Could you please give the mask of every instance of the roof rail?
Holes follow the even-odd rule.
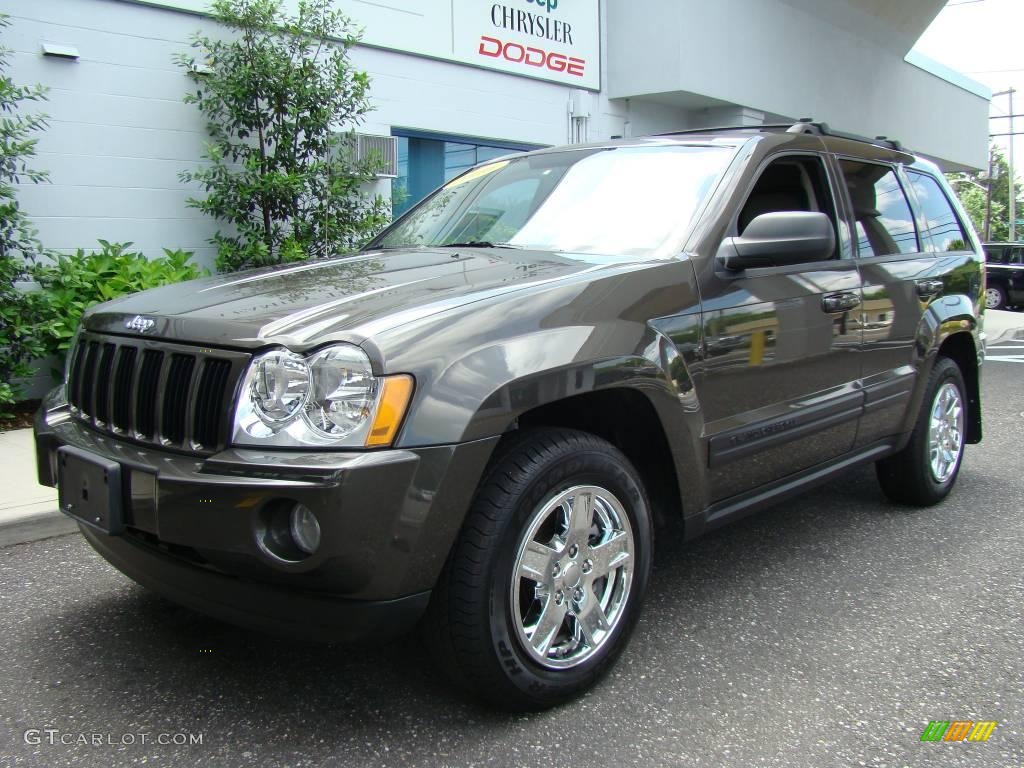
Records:
[[[826,122],[814,122],[813,118],[802,118],[788,128],[786,132],[795,133],[813,133],[817,135],[828,136],[845,139],[882,146],[898,151],[905,151],[900,141],[883,136],[877,136],[873,139],[855,134],[831,129]]]
[[[685,129],[656,134],[658,136],[667,136],[693,134],[713,133],[731,131],[750,131],[773,130],[782,130],[790,127],[791,123],[779,123],[777,124],[745,125],[733,125]]]
[[[727,131],[784,131],[788,133],[798,133],[841,138],[884,147],[897,151],[905,152],[903,145],[897,140],[882,136],[878,136],[873,139],[855,134],[831,129],[827,123],[815,121],[809,117],[800,119],[795,123],[781,123],[757,125],[743,125],[725,126],[680,130],[659,134],[659,136],[665,136],[708,133],[715,133]]]

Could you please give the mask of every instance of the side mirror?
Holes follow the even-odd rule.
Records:
[[[736,271],[760,267],[783,266],[830,259],[835,249],[836,239],[832,222],[825,213],[815,212],[785,211],[765,213],[756,217],[749,223],[741,236],[728,238],[722,244],[717,255],[718,260],[727,270]]]

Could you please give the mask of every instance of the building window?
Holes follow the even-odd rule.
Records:
[[[540,146],[509,142],[502,142],[408,131],[395,130],[392,134],[398,138],[398,176],[392,180],[392,202],[393,214],[396,218],[410,208],[439,186],[476,164],[514,152],[536,149]]]

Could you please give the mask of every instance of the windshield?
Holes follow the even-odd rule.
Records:
[[[541,154],[493,162],[478,167],[453,180],[416,207],[369,247],[500,246],[585,254],[636,256],[662,256],[678,249],[695,213],[726,167],[733,153],[732,148],[705,146],[654,146],[592,149]]]

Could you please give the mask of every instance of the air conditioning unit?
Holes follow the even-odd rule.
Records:
[[[398,176],[398,159],[397,138],[392,136],[373,135],[356,133],[355,137],[356,141],[355,153],[357,161],[364,161],[375,155],[382,165],[375,175],[379,178],[393,178]]]

